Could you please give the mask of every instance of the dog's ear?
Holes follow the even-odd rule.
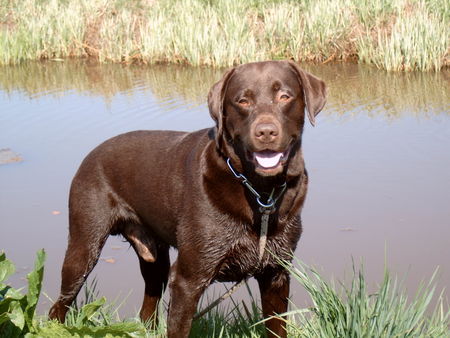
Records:
[[[302,86],[303,90],[304,98],[308,116],[310,122],[314,127],[315,123],[315,116],[321,111],[324,106],[326,102],[327,89],[325,83],[321,80],[313,75],[303,70],[295,63],[289,60],[288,62],[297,74],[299,80]]]
[[[216,141],[219,145],[220,140],[222,137],[223,132],[224,116],[223,107],[225,95],[228,85],[229,81],[231,77],[234,72],[234,67],[225,73],[220,80],[213,85],[210,90],[208,96],[208,103],[209,111],[211,116],[214,120],[217,128],[216,133]]]

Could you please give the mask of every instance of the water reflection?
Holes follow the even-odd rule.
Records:
[[[208,68],[158,65],[149,67],[144,65],[139,66],[101,65],[87,61],[50,62],[32,62],[14,66],[0,67],[0,89],[7,93],[15,91],[23,92],[33,98],[49,95],[60,96],[75,91],[80,94],[90,96],[101,96],[107,103],[117,94],[131,95],[137,91],[149,91],[163,106],[169,99],[175,99],[191,105],[204,104],[206,95],[213,82],[219,79],[224,70]],[[450,113],[450,70],[437,73],[390,73],[381,71],[369,66],[344,63],[340,64],[314,65],[304,64],[303,67],[326,81],[329,87],[329,98],[325,114],[344,114],[349,115],[366,113],[371,116],[383,116],[389,119],[394,119],[405,113],[423,117],[444,112]]]
[[[425,117],[431,114],[438,114],[442,112],[450,113],[449,88],[450,72],[432,73],[393,73],[385,72],[366,66],[341,64],[326,67],[309,67],[313,73],[321,77],[330,85],[330,103],[327,107],[328,113],[351,114],[360,114],[365,112],[371,115],[382,115],[390,119],[394,119],[405,113],[409,114],[413,113],[417,116]]]

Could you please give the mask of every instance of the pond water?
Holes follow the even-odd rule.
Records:
[[[326,278],[348,279],[352,273],[352,258],[358,264],[362,260],[370,286],[375,287],[382,279],[385,262],[392,273],[404,280],[409,292],[413,294],[420,282],[428,279],[439,265],[437,284],[438,290],[450,285],[450,72],[422,74],[391,74],[368,67],[349,64],[303,65],[306,69],[325,80],[329,87],[328,103],[317,119],[316,128],[306,126],[303,140],[305,160],[310,176],[310,188],[303,214],[304,232],[296,253],[298,258],[319,268]],[[221,70],[172,66],[140,66],[100,65],[83,62],[60,62],[28,63],[18,66],[0,67],[0,149],[6,149],[22,161],[0,165],[0,247],[17,266],[17,272],[9,281],[17,287],[26,285],[25,277],[32,267],[36,250],[44,247],[48,255],[43,288],[49,298],[41,296],[39,312],[44,314],[58,294],[61,268],[67,240],[67,198],[71,179],[84,156],[99,143],[117,134],[136,129],[170,129],[191,131],[213,125],[206,107],[206,96],[209,88],[222,74]],[[121,314],[134,316],[142,302],[143,285],[134,251],[119,238],[110,237],[91,276],[97,276],[100,294],[110,299],[127,297]],[[292,288],[293,300],[299,306],[305,305],[306,299],[303,289],[294,283]]]

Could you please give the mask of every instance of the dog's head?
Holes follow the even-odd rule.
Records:
[[[245,171],[251,171],[261,176],[272,176],[280,174],[285,170],[291,156],[299,150],[305,117],[305,109],[312,126],[315,122],[315,117],[322,109],[326,100],[326,88],[323,81],[299,68],[295,63],[288,61],[268,61],[241,65],[230,70],[211,88],[208,97],[209,112],[216,123],[216,140],[218,148],[226,155],[241,163],[240,167]]]

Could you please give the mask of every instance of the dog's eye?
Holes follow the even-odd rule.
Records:
[[[283,94],[279,97],[279,101],[284,102],[288,101],[290,98],[287,94]]]
[[[238,100],[238,103],[240,106],[247,107],[251,104],[250,103],[247,99],[243,98],[242,98]]]

